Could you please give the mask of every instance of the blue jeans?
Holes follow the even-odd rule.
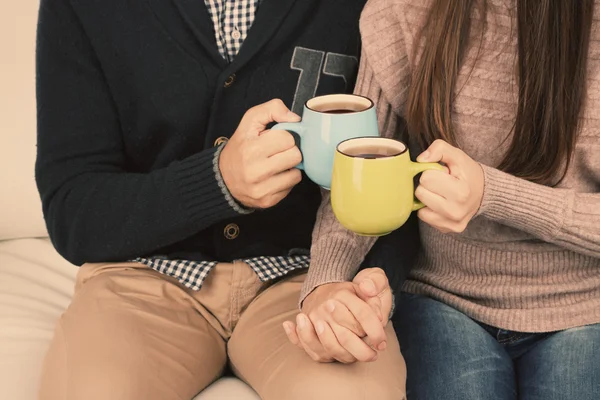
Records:
[[[393,320],[407,367],[407,400],[485,400],[489,399],[552,400],[585,400],[600,399],[600,324],[592,325],[549,333],[522,333],[503,330],[476,322],[454,308],[424,296],[402,293]]]

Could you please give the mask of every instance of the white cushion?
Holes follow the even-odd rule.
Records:
[[[197,396],[194,400],[260,400],[260,397],[247,385],[238,379],[231,377],[227,377],[221,379],[214,383]]]
[[[46,231],[41,212],[41,206],[34,180],[34,170],[36,133],[35,86],[35,36],[38,4],[37,0],[0,1],[0,52],[1,56],[0,69],[0,240],[13,238],[46,236]]]
[[[71,265],[57,254],[47,239],[20,239],[0,242],[0,399],[21,400],[33,400],[37,398],[38,384],[42,361],[53,335],[54,327],[58,318],[68,305],[72,294],[77,268]]]
[[[70,264],[57,254],[48,239],[20,239],[0,242],[0,400],[33,400],[37,398],[38,383],[43,359],[53,335],[54,328],[57,320],[67,307],[72,296],[77,267]],[[225,400],[229,399],[250,400],[260,400],[255,392],[239,380],[234,378],[226,378],[218,381],[199,395],[195,400]]]

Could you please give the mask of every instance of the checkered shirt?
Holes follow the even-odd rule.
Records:
[[[215,261],[202,261],[198,262],[186,260],[175,260],[159,257],[151,258],[138,258],[133,261],[142,263],[163,274],[176,278],[180,283],[186,287],[196,291],[200,289],[205,279],[214,266],[219,263]],[[311,258],[307,255],[297,255],[295,256],[264,256],[241,260],[249,265],[257,275],[261,281],[265,282],[283,276],[296,269],[303,268],[308,268]]]
[[[242,45],[254,20],[256,12],[261,0],[204,0],[214,25],[215,37],[219,52],[226,61],[232,62]]]

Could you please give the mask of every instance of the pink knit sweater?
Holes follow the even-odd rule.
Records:
[[[485,185],[482,207],[462,234],[443,234],[421,222],[422,250],[404,288],[407,292],[424,294],[454,307],[475,319],[500,328],[529,332],[551,331],[600,322],[600,6],[597,2],[589,54],[586,108],[582,115],[582,127],[570,169],[561,184],[554,188],[533,183],[496,170],[510,142],[510,133],[515,117],[517,90],[515,79],[516,42],[514,10],[509,10],[510,1],[492,0],[488,8],[486,33],[473,70],[477,48],[469,49],[457,87],[462,88],[454,104],[453,118],[460,147],[484,167]],[[371,0],[364,10],[361,21],[363,53],[356,92],[371,98],[376,102],[383,136],[394,136],[397,118],[403,116],[414,60],[415,36],[424,22],[429,2],[421,0]],[[373,243],[373,239],[357,236],[337,223],[326,195],[315,225],[311,265],[303,296],[320,284],[350,280]]]

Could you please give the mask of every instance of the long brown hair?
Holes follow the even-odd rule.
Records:
[[[579,128],[579,117],[585,98],[587,57],[593,14],[594,0],[517,0],[518,63],[517,67],[518,101],[512,142],[499,168],[504,171],[531,181],[543,184],[556,184],[563,178],[570,163]],[[479,12],[481,36],[485,28],[486,0],[433,0],[427,21],[421,33],[424,46],[413,77],[408,99],[406,117],[409,133],[418,135],[421,145],[426,146],[436,139],[443,139],[456,146],[456,139],[451,119],[451,112],[457,78],[470,37],[475,37],[471,21],[473,12]]]

